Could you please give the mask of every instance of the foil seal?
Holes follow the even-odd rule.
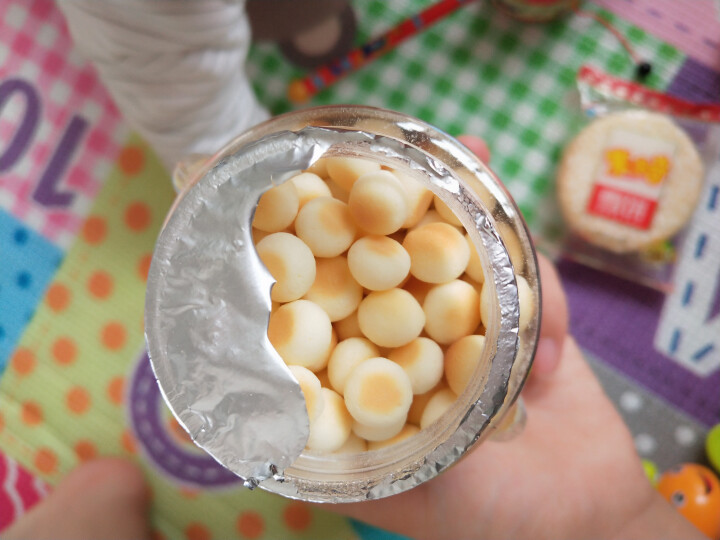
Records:
[[[445,164],[414,146],[395,139],[359,131],[305,126],[302,130],[273,133],[224,157],[176,203],[157,242],[149,274],[146,301],[146,337],[151,363],[166,403],[196,443],[246,483],[293,498],[318,502],[348,502],[380,498],[401,492],[429,480],[454,463],[486,434],[486,429],[504,403],[518,344],[519,310],[517,284],[510,259],[489,212],[476,193],[466,187]],[[459,422],[443,431],[423,430],[433,437],[428,451],[408,462],[409,441],[367,454],[345,469],[347,459],[339,455],[334,463],[324,462],[322,457],[301,455],[309,434],[309,422],[300,387],[266,337],[271,308],[270,291],[274,281],[255,252],[251,232],[252,217],[260,195],[308,167],[323,155],[345,155],[375,159],[393,167],[402,167],[446,202],[460,218],[484,261],[487,282],[494,282],[497,298],[495,321],[487,330],[491,338],[485,349],[491,367],[482,387],[471,402],[454,404],[462,409]],[[320,469],[311,470],[319,459]]]

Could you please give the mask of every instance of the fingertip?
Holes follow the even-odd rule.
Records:
[[[478,157],[482,161],[487,164],[490,160],[490,152],[488,146],[482,138],[471,135],[458,135],[458,140],[462,143]]]
[[[568,332],[568,311],[566,297],[561,281],[553,263],[542,254],[538,254],[538,263],[542,292],[542,308],[540,337],[553,339],[559,351]]]
[[[539,340],[531,372],[531,376],[543,378],[550,376],[556,371],[560,363],[560,350],[558,344],[554,339],[543,337]]]

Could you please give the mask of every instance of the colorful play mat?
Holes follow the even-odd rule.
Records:
[[[143,342],[144,285],[155,239],[174,196],[169,177],[146,144],[128,128],[91,66],[75,51],[59,10],[48,0],[6,0],[0,3],[0,452],[0,532],[80,462],[101,455],[122,455],[141,462],[152,488],[152,522],[158,538],[309,538],[318,539],[391,538],[385,533],[297,502],[240,487],[239,481],[196,448],[165,407],[150,370]],[[553,195],[554,172],[562,147],[576,128],[578,109],[574,91],[578,67],[587,63],[620,77],[632,77],[634,65],[616,38],[594,19],[573,14],[544,25],[518,22],[493,9],[489,3],[476,1],[316,96],[310,104],[359,103],[391,108],[423,119],[453,134],[469,133],[484,136],[493,152],[491,164],[517,200],[534,235],[552,237],[558,226]],[[715,280],[714,293],[697,308],[632,283],[562,260],[559,266],[569,295],[573,332],[633,432],[639,453],[663,469],[683,461],[703,461],[702,442],[709,427],[720,420],[720,271],[704,272],[704,280]],[[648,86],[699,102],[720,100],[720,16],[713,1],[677,2],[673,0],[605,0],[584,5],[587,10],[604,15],[654,67]],[[252,49],[247,70],[261,101],[275,114],[293,108],[285,97],[288,82],[304,73],[287,63],[274,44],[262,43]],[[355,1],[359,44],[429,4],[429,0]],[[707,346],[716,369],[700,376],[688,366],[697,351],[669,345],[675,332]],[[720,241],[720,206],[718,165],[703,204],[715,220],[705,233]],[[690,260],[684,267],[689,280],[696,268]],[[680,257],[692,257],[689,247]]]

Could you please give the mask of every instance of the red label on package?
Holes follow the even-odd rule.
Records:
[[[649,229],[657,205],[657,201],[602,185],[595,185],[589,201],[588,212],[618,222],[641,229]]]
[[[588,213],[643,230],[650,228],[659,200],[663,183],[671,169],[675,145],[667,141],[621,130],[611,132],[602,151],[600,161],[586,209]]]

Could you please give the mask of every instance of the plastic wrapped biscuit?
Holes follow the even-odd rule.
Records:
[[[570,228],[587,242],[616,253],[639,251],[674,235],[686,224],[693,212],[700,194],[703,178],[703,167],[701,157],[687,134],[665,115],[644,111],[630,110],[614,113],[592,121],[566,148],[559,169],[557,180],[557,194],[563,214]]]

